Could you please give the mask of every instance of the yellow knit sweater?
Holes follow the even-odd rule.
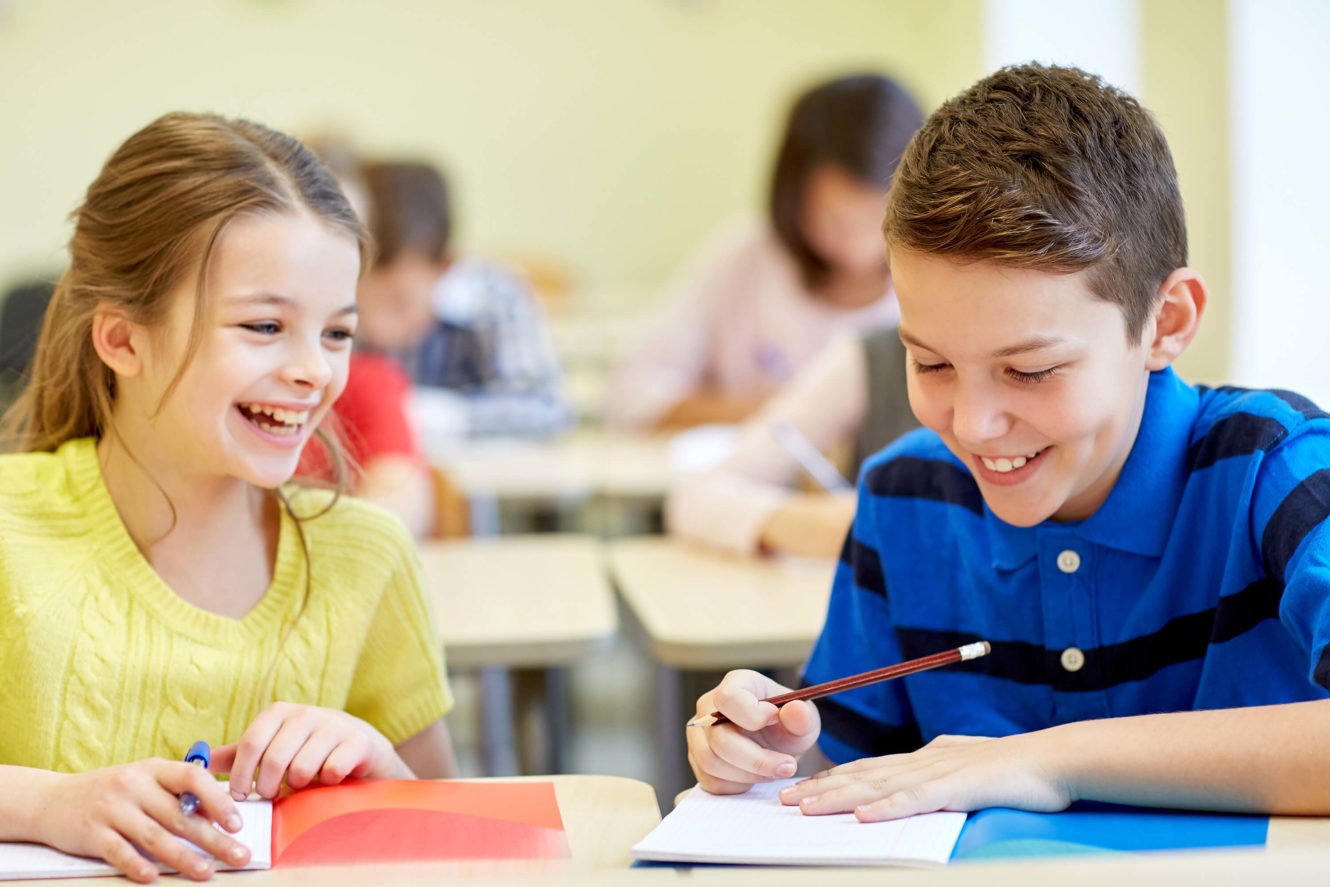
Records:
[[[419,562],[413,543],[395,519],[371,505],[344,498],[328,513],[302,522],[309,558],[301,547],[295,519],[284,513],[272,585],[254,609],[238,620],[203,611],[180,599],[158,576],[133,543],[106,490],[92,439],[70,440],[56,452],[0,456],[0,762],[73,772],[159,755],[178,759],[197,738],[220,744],[237,740],[256,714],[272,701],[285,700],[344,710],[373,724],[394,744],[408,738],[442,716],[453,705],[432,615],[422,592]],[[327,501],[326,495],[303,491],[295,499],[298,513],[311,514]]]

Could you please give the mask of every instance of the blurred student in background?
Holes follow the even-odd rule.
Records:
[[[789,436],[793,435],[823,454],[844,454],[849,478],[857,475],[860,462],[918,424],[908,401],[905,349],[894,326],[838,338],[741,427],[734,450],[714,469],[681,476],[673,485],[666,503],[666,528],[672,534],[707,545],[748,554],[765,553],[832,558],[840,552],[853,518],[856,496],[852,485],[837,489],[800,487],[800,479],[812,480]]]
[[[456,255],[452,248],[452,210],[447,185],[438,170],[423,163],[385,162],[368,164],[362,169],[370,201],[370,224],[378,250],[377,260],[360,287],[362,331],[359,344],[389,354],[401,362],[417,387],[449,389],[459,395],[464,432],[472,436],[499,434],[548,435],[565,430],[575,417],[563,394],[561,369],[543,311],[530,287],[517,274],[490,262]]]
[[[392,357],[374,348],[372,339],[366,345],[364,333],[358,332],[356,346],[351,356],[346,387],[332,408],[336,428],[330,428],[344,447],[348,469],[347,485],[355,496],[376,503],[397,515],[416,539],[435,533],[438,492],[433,474],[422,453],[408,412],[412,383],[404,368]],[[335,177],[353,210],[368,228],[372,217],[370,197],[355,151],[341,138],[320,135],[306,142]],[[316,438],[307,446],[298,471],[304,477],[331,482],[335,480],[333,462],[322,442]],[[372,331],[381,306],[358,292],[359,313]]]
[[[679,427],[711,422],[737,422],[749,416],[840,332],[896,325],[898,314],[880,232],[888,184],[901,152],[923,119],[918,105],[896,82],[877,74],[834,79],[803,94],[792,108],[776,161],[765,221],[729,227],[707,246],[636,348],[624,356],[611,379],[606,418],[614,425],[632,428]]]

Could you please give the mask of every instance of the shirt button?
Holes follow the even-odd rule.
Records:
[[[1075,550],[1067,549],[1058,554],[1056,561],[1058,567],[1063,573],[1070,574],[1076,572],[1079,568],[1081,561],[1079,554]]]
[[[1065,649],[1061,654],[1060,661],[1063,668],[1069,672],[1077,672],[1085,665],[1085,655],[1082,650],[1073,646]]]

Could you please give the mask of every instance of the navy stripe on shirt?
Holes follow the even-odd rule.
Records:
[[[967,470],[950,462],[906,456],[902,456],[890,461],[876,464],[867,471],[864,480],[867,490],[876,496],[930,500],[960,506],[982,516],[984,512],[982,496],[973,477]]]
[[[1246,456],[1259,451],[1267,450],[1284,437],[1287,433],[1285,426],[1275,418],[1243,413],[1227,417],[1216,422],[1201,439],[1189,448],[1187,461],[1190,471],[1195,471],[1212,465],[1224,459]]]
[[[1310,475],[1289,493],[1270,517],[1262,537],[1262,553],[1267,571],[1282,581],[1289,561],[1307,534],[1330,516],[1330,469],[1323,469]]]
[[[815,700],[821,720],[822,730],[854,749],[859,757],[868,757],[914,751],[923,745],[922,737],[916,724],[899,727],[889,726],[869,718],[840,703],[831,697]]]
[[[855,539],[851,532],[847,537],[845,545],[842,550],[841,561],[852,570],[855,584],[867,591],[885,597],[887,592],[884,574],[882,569],[880,557],[877,551]]]
[[[1061,666],[1062,650],[1022,641],[990,640],[993,652],[984,658],[948,666],[948,669],[979,673],[1024,684],[1048,686],[1057,691],[1081,692],[1100,691],[1125,683],[1142,680],[1167,667],[1204,658],[1211,643],[1221,643],[1244,634],[1267,619],[1277,619],[1282,586],[1267,577],[1221,599],[1215,608],[1175,617],[1156,631],[1121,642],[1083,650],[1086,666],[1072,673]],[[979,640],[970,633],[903,627],[896,630],[903,657],[912,659]]]
[[[1330,689],[1330,644],[1323,649],[1320,659],[1314,669],[1313,676],[1315,682],[1323,688]]]

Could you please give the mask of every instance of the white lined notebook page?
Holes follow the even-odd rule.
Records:
[[[799,780],[789,779],[755,786],[743,795],[716,796],[695,787],[649,835],[631,849],[634,859],[649,861],[797,865],[895,865],[918,866],[943,865],[949,860],[967,814],[946,812],[928,814],[882,823],[861,823],[851,814],[804,816],[797,807],[780,804],[778,790]]]

